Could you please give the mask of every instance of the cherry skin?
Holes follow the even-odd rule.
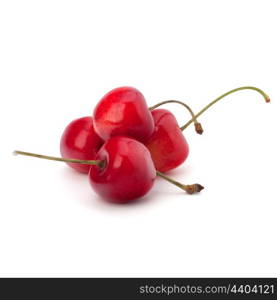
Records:
[[[155,128],[154,132],[150,138],[145,144],[151,154],[156,170],[162,172],[166,172],[175,168],[182,164],[187,158],[189,153],[189,147],[187,142],[180,128],[174,115],[169,111],[165,109],[155,109],[151,111],[155,124]]]
[[[74,158],[84,160],[92,160],[96,158],[96,154],[104,142],[96,133],[94,129],[92,117],[82,117],[71,122],[65,129],[61,138],[60,145],[60,151],[63,158]],[[90,165],[81,164],[77,163],[66,163],[71,167],[76,170],[82,173],[89,173]]]
[[[102,139],[106,141],[111,137],[121,135],[128,136],[144,142],[150,137],[154,130],[154,122],[151,114],[148,108],[144,97],[140,91],[132,87],[119,87],[108,92],[100,101],[95,108],[93,115],[95,130]]]
[[[128,137],[119,136],[117,137],[113,137],[107,141],[105,143],[98,152],[95,159],[103,162],[103,166],[92,165],[89,174],[89,178],[91,185],[95,192],[108,201],[118,203],[126,203],[143,196],[150,190],[156,177],[156,171],[148,149],[141,143]]]

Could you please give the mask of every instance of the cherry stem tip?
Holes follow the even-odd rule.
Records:
[[[156,171],[157,175],[161,177],[167,181],[175,185],[185,191],[189,194],[193,194],[198,193],[205,188],[202,185],[198,184],[196,184],[186,185],[179,182],[166,175],[165,174],[158,171]]]

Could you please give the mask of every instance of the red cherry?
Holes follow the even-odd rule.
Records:
[[[92,160],[96,158],[96,154],[104,142],[96,133],[94,129],[92,117],[82,117],[71,122],[65,129],[61,138],[60,145],[60,151],[63,158],[74,158],[84,160]],[[71,167],[80,172],[85,173],[89,173],[90,165],[81,164],[75,163],[66,163]]]
[[[143,95],[136,89],[132,87],[121,87],[112,90],[105,95],[96,106],[93,115],[95,130],[102,139],[107,140],[111,137],[121,135],[132,137],[140,141],[145,141],[150,137],[154,130],[154,122]]]
[[[188,156],[189,152],[189,147],[187,142],[181,130],[180,129],[176,119],[173,114],[169,111],[164,109],[155,109],[151,111],[155,124],[155,130],[151,137],[145,144],[151,154],[154,163],[157,170],[161,172],[165,172],[175,168],[184,162]]]
[[[119,136],[109,139],[101,148],[97,154],[96,160],[105,161],[103,166],[92,165],[89,174],[90,182],[95,192],[109,201],[120,203],[125,203],[145,195],[151,188],[154,182],[156,175],[156,171],[148,149],[141,143],[131,138]]]
[[[92,166],[95,165],[99,167],[98,172],[105,169],[107,166],[107,160],[83,160],[71,158],[63,158],[45,155],[28,152],[17,150],[13,152],[16,155],[21,155],[43,159],[62,162],[68,162],[73,163],[84,164]],[[183,184],[177,181],[158,171],[156,171],[156,174],[170,183],[176,186],[190,194],[199,193],[204,187],[199,184],[194,184],[186,185],[188,184]],[[152,173],[151,168],[153,171],[154,165],[151,159],[151,156],[146,147],[141,144],[142,148],[140,148],[146,150],[146,155],[148,158],[144,157],[147,162],[150,156],[150,168],[146,161],[147,169],[146,170],[148,175],[148,179],[152,178],[152,176],[148,174]],[[124,203],[129,202],[132,198],[127,199],[125,196],[124,200],[115,198],[109,200],[120,203]],[[130,177],[135,176],[138,178],[141,177],[130,173],[130,176],[126,175],[126,171],[129,167],[124,167],[125,173],[123,174],[122,179],[126,180],[126,176]],[[124,187],[124,183],[116,184],[115,187],[122,186],[126,193],[131,194],[127,187]],[[106,174],[106,182],[111,186],[108,186],[112,188],[111,182],[109,182],[109,174]],[[142,186],[143,190],[146,190],[147,183],[143,186],[140,182],[137,186]],[[128,157],[124,157],[119,159],[125,162],[125,166],[127,161]],[[142,196],[146,193],[140,192],[136,193]],[[113,168],[117,168],[118,163],[115,163]],[[136,165],[133,162],[134,158],[131,159],[131,164]],[[102,194],[101,188],[96,190],[99,190]],[[141,158],[141,154],[137,157]],[[105,197],[105,190],[103,194]],[[118,193],[114,194],[118,196]],[[103,179],[103,184],[105,184],[104,181]],[[110,194],[113,195],[112,191]],[[111,172],[114,174],[116,172]],[[99,177],[101,177],[101,173]],[[127,181],[129,182],[129,178]],[[149,186],[150,185],[148,181]]]

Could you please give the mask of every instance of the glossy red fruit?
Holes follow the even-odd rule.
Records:
[[[150,137],[154,130],[154,122],[151,114],[148,108],[144,97],[140,91],[132,87],[121,87],[112,90],[105,95],[100,101],[95,108],[93,116],[95,129],[98,134],[102,139],[106,140],[113,136],[123,135],[131,137],[143,142],[147,140]]]
[[[155,124],[155,128],[154,132],[150,138],[145,144],[151,154],[154,163],[157,170],[161,172],[166,172],[170,170],[175,168],[180,165],[185,161],[188,156],[189,152],[189,147],[187,142],[181,130],[180,129],[176,119],[173,114],[169,111],[164,109],[155,109],[151,111]]]
[[[126,137],[118,136],[110,139],[103,145],[97,154],[95,159],[98,160],[105,161],[104,167],[95,166],[91,166],[89,177],[90,182],[95,192],[109,201],[119,203],[126,203],[143,196],[150,190],[154,182],[156,175],[156,171],[148,149],[141,143],[133,139]]]
[[[60,145],[60,151],[63,158],[73,158],[85,160],[91,160],[95,159],[96,154],[104,142],[96,133],[94,129],[92,117],[82,117],[71,122],[65,129],[61,138]],[[85,173],[89,173],[90,165],[81,164],[75,163],[68,163],[69,166],[80,172]]]

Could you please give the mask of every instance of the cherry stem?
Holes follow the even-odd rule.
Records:
[[[157,175],[161,177],[167,181],[175,185],[185,191],[189,194],[192,194],[200,192],[200,191],[205,188],[202,185],[198,184],[186,185],[182,184],[179,182],[158,171],[156,171]]]
[[[265,92],[258,88],[251,86],[244,86],[234,89],[233,89],[225,93],[218,97],[206,106],[200,111],[189,121],[183,126],[180,128],[182,131],[186,129],[192,122],[195,122],[196,118],[203,114],[206,110],[212,106],[226,96],[241,90],[253,90],[261,94],[264,98],[267,103],[270,102],[270,98],[269,97]]]
[[[73,159],[56,157],[43,155],[27,152],[15,150],[14,153],[16,155],[22,155],[44,159],[56,161],[66,162],[71,163],[76,163],[90,165],[96,165],[100,167],[102,167],[105,165],[105,161],[99,160],[85,160]]]
[[[100,160],[86,160],[72,159],[56,157],[37,154],[28,152],[20,151],[17,150],[12,153],[15,155],[21,155],[33,157],[55,161],[84,164],[89,165],[96,165],[102,168],[106,165],[106,161]],[[186,191],[187,193],[192,194],[198,192],[200,192],[203,188],[202,186],[198,184],[188,185],[184,185],[178,182],[162,173],[156,170],[156,174],[171,183]]]
[[[192,118],[193,121],[195,126],[195,130],[198,134],[202,134],[203,133],[203,129],[201,124],[197,121],[197,118],[191,108],[185,103],[181,101],[177,100],[167,100],[160,102],[153,106],[149,107],[149,110],[153,110],[158,107],[165,104],[171,103],[175,103],[183,105],[189,112],[191,114]]]

